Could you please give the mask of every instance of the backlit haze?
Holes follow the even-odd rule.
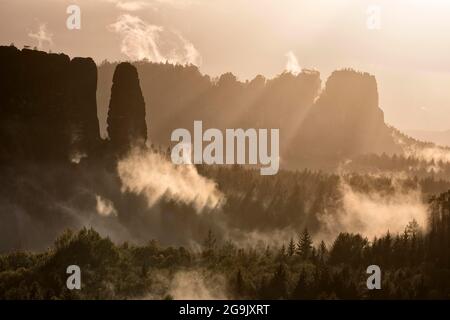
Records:
[[[315,68],[321,72],[323,81],[335,69],[350,67],[374,74],[378,82],[380,101],[387,122],[401,129],[428,130],[450,130],[450,43],[447,38],[450,33],[450,2],[443,0],[343,0],[339,1],[327,0],[254,1],[244,0],[80,0],[76,1],[54,0],[27,1],[23,0],[0,0],[0,44],[7,45],[13,42],[19,48],[25,45],[36,46],[45,51],[63,52],[72,56],[91,56],[99,63],[104,60],[133,60],[146,58],[152,61],[197,64],[202,72],[214,76],[230,71],[243,81],[260,74],[270,78],[288,69],[294,73],[304,68]],[[73,3],[81,7],[81,30],[66,29],[67,7]],[[373,5],[380,10],[379,28],[367,27]]]

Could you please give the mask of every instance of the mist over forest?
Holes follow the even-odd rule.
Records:
[[[104,62],[97,66],[91,58],[71,58],[66,55],[2,46],[0,50],[0,73],[3,85],[0,100],[0,298],[187,298],[268,298],[448,298],[450,291],[450,222],[449,218],[450,148],[414,139],[385,122],[376,79],[373,75],[348,68],[335,71],[325,80],[317,70],[303,70],[297,74],[285,72],[271,79],[260,76],[242,83],[230,72],[213,79],[194,66],[143,61],[119,63]],[[171,132],[179,127],[191,130],[194,120],[201,120],[207,128],[280,128],[280,170],[275,176],[261,176],[253,165],[176,165],[171,160]],[[95,274],[110,268],[102,277],[88,276],[85,291],[76,294],[63,288],[64,267],[75,262]],[[368,264],[381,264],[387,273],[388,290],[378,296],[359,287]],[[62,276],[49,277],[60,271]]]

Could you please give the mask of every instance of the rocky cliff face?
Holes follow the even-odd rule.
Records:
[[[53,54],[27,49],[19,50],[14,47],[0,47],[0,72],[2,79],[2,88],[0,95],[0,162],[11,162],[23,160],[38,161],[44,160],[57,161],[70,159],[73,154],[85,154],[94,152],[100,141],[96,105],[96,93],[97,72],[96,65],[92,59],[73,58],[72,62],[66,54]]]
[[[324,89],[312,108],[299,133],[299,145],[310,154],[316,156],[322,155],[340,158],[365,153],[393,153],[401,151],[394,141],[390,130],[385,123],[383,111],[379,108],[377,84],[375,77],[366,73],[362,73],[351,70],[334,71],[327,81]]]

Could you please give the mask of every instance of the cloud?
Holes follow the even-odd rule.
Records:
[[[41,23],[39,26],[39,30],[36,32],[29,32],[28,35],[31,38],[37,40],[38,44],[38,46],[37,44],[38,49],[43,49],[45,43],[46,43],[50,46],[54,45],[53,44],[53,34],[49,32],[45,23]]]
[[[117,169],[122,185],[122,192],[126,191],[145,195],[150,208],[162,197],[186,204],[192,204],[199,213],[205,208],[216,208],[222,204],[223,197],[222,193],[218,190],[214,182],[198,174],[196,168],[192,165],[175,165],[160,154],[141,150],[134,148],[127,157],[119,161]]]
[[[285,70],[293,74],[294,75],[298,75],[301,71],[302,70],[294,53],[292,52],[294,51],[289,51],[285,56],[287,57],[287,61],[286,63]]]
[[[148,60],[154,62],[167,62],[175,64],[191,64],[199,66],[201,63],[201,57],[198,51],[193,44],[186,39],[179,33],[175,31],[170,31],[161,26],[148,24],[139,17],[127,14],[120,15],[115,23],[108,26],[109,30],[117,33],[122,36],[121,47],[121,52],[127,56],[130,60]]]

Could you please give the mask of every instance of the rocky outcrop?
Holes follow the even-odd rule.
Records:
[[[116,66],[113,78],[113,83],[111,91],[111,96],[107,121],[108,125],[107,129],[111,145],[114,150],[120,152],[125,151],[135,144],[145,144],[147,137],[147,128],[145,118],[145,103],[140,87],[138,74],[136,68],[129,63],[122,63]]]
[[[100,140],[96,107],[96,90],[97,72],[95,64],[91,59],[76,58],[71,61],[67,55],[46,53],[39,51],[26,49],[20,50],[12,47],[0,47],[0,72],[2,79],[2,88],[0,95],[0,162],[12,162],[21,160],[36,161],[46,160],[51,161],[61,161],[68,160],[74,152],[94,152],[96,147]]]
[[[75,58],[71,60],[69,70],[69,86],[68,115],[71,137],[71,143],[73,147],[73,152],[77,152],[81,154],[95,154],[100,143],[99,124],[97,114],[97,104],[96,100],[97,82],[97,67],[94,61],[90,58]]]
[[[371,153],[392,153],[400,151],[394,141],[390,130],[384,122],[384,113],[379,107],[377,83],[375,77],[366,73],[362,73],[347,69],[333,72],[327,81],[324,89],[312,108],[299,133],[300,138],[299,145],[307,154],[315,156],[332,156],[340,159],[358,154]]]

